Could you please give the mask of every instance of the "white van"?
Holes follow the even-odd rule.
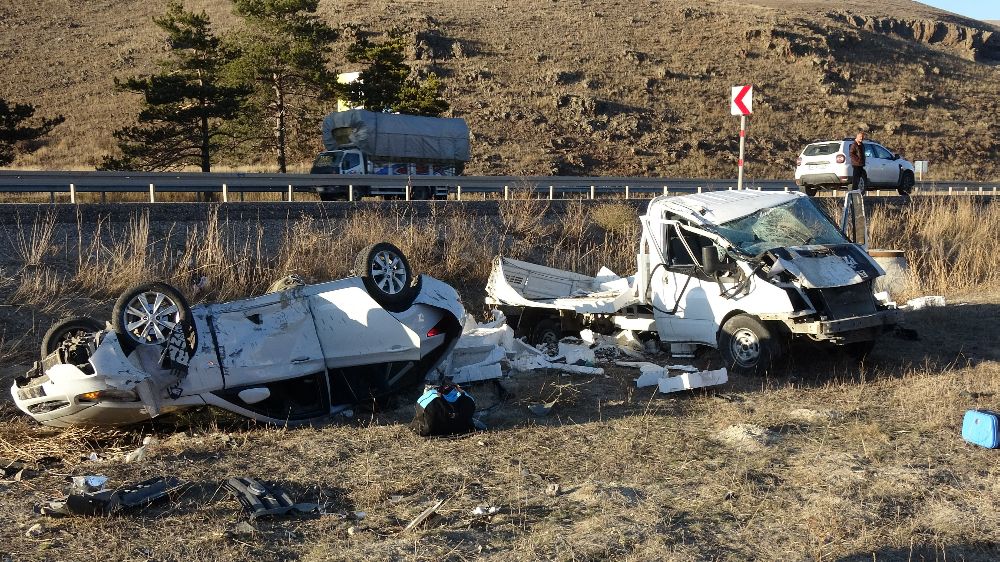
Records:
[[[585,327],[604,334],[624,329],[655,337],[675,351],[691,351],[696,344],[718,348],[729,370],[743,374],[765,374],[784,353],[794,338],[841,346],[859,358],[868,353],[881,333],[898,323],[901,314],[887,298],[880,300],[873,292],[873,280],[886,273],[865,251],[866,228],[863,198],[857,190],[848,193],[839,229],[805,194],[740,190],[655,198],[649,203],[638,248],[636,274],[624,279],[604,270],[594,277],[501,257],[496,260],[488,283],[486,303],[500,306],[517,333],[535,343],[556,341]]]

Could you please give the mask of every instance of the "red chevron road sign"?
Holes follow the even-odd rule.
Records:
[[[731,115],[750,115],[752,112],[752,108],[753,86],[747,85],[732,87],[731,102]]]

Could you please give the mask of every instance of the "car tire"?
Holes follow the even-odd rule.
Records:
[[[718,348],[727,368],[732,372],[746,376],[761,375],[768,373],[784,353],[784,346],[779,334],[755,317],[745,314],[739,314],[728,319],[721,327],[718,338]]]
[[[74,316],[60,319],[49,327],[43,336],[40,347],[40,355],[43,359],[60,347],[65,342],[71,338],[99,331],[105,328],[105,324],[93,318],[85,316]]]
[[[911,194],[915,183],[913,173],[905,170],[901,175],[899,186],[897,188],[897,193],[902,196],[907,196]]]
[[[544,344],[548,346],[553,346],[557,345],[562,335],[559,319],[550,317],[539,320],[532,328],[528,336],[528,342],[532,345],[537,345]]]
[[[355,263],[355,274],[361,278],[368,294],[385,309],[394,312],[401,312],[410,307],[419,291],[420,277],[414,277],[412,270],[403,252],[390,243],[380,242],[368,246],[358,254]]]
[[[127,354],[140,344],[162,345],[167,342],[171,329],[179,326],[184,332],[190,354],[196,347],[195,337],[190,307],[185,299],[177,289],[163,282],[151,282],[138,285],[123,293],[115,302],[112,313],[112,325],[119,338],[120,345]]]
[[[807,196],[812,197],[816,196],[819,191],[819,187],[815,186],[808,185],[804,185],[803,190]]]

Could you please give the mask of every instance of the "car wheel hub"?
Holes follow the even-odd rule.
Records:
[[[179,320],[179,306],[165,294],[155,293],[140,293],[127,304],[124,314],[125,325],[130,335],[139,342],[157,344],[165,342],[170,332]]]
[[[760,343],[756,334],[752,331],[748,329],[743,328],[738,330],[733,334],[730,349],[735,360],[740,364],[746,366],[752,365],[757,362],[760,356]]]
[[[391,295],[396,294],[404,289],[406,278],[406,271],[402,261],[395,253],[388,251],[383,251],[377,253],[372,261],[371,270],[371,277],[379,288],[384,292]]]

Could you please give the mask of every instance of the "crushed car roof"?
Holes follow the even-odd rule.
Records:
[[[678,215],[701,224],[721,224],[752,214],[756,211],[789,202],[806,195],[796,192],[785,192],[746,190],[727,190],[679,196],[658,196],[649,203],[647,216],[659,218],[666,213]]]

